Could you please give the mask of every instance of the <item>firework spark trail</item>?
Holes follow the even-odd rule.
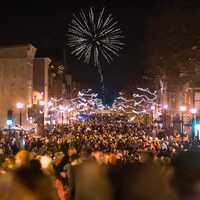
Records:
[[[113,56],[119,56],[118,52],[123,48],[124,43],[120,41],[123,37],[122,32],[118,26],[118,21],[114,21],[112,14],[106,15],[104,7],[99,14],[100,15],[94,14],[94,9],[90,8],[87,14],[81,9],[80,13],[77,15],[74,14],[71,22],[68,27],[68,31],[67,35],[68,37],[68,41],[67,45],[72,49],[71,53],[76,56],[79,60],[83,59],[84,62],[88,64],[91,63],[96,66],[99,74],[102,85],[102,90],[104,94],[104,80],[102,67],[101,65],[102,59],[109,63],[113,60]]]

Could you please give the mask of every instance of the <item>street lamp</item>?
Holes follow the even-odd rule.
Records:
[[[184,116],[183,115],[186,110],[187,110],[186,106],[180,106],[181,118],[181,133],[183,136],[184,130]]]
[[[164,113],[163,122],[165,128],[167,125],[167,113],[168,105],[166,103],[165,105],[163,105]]]
[[[24,104],[20,102],[19,101],[16,105],[16,107],[19,109],[20,113],[19,118],[20,128],[22,125],[22,110],[24,106]]]
[[[168,109],[168,105],[166,104],[162,107],[166,110]]]
[[[67,122],[69,125],[69,116],[70,108],[66,107],[65,109],[67,113],[66,112],[67,116]]]
[[[60,104],[59,109],[61,113],[61,117],[62,121],[61,120],[62,126],[63,128],[64,116],[63,114],[65,109],[64,106],[61,105]]]
[[[40,101],[39,104],[40,106],[44,106],[45,104],[45,102],[44,101]]]
[[[154,120],[154,113],[156,108],[155,105],[152,105],[151,108],[152,120],[152,124]]]
[[[192,115],[192,121],[194,121],[194,134],[196,137],[196,117],[197,109],[195,108],[191,108],[190,111]]]
[[[195,108],[191,108],[190,111],[192,114],[196,114],[197,113],[197,109]]]

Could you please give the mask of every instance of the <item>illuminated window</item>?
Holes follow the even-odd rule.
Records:
[[[195,107],[198,109],[200,109],[200,92],[195,92],[194,98],[195,102],[193,103],[195,103]]]
[[[200,101],[200,92],[195,92],[195,101]]]

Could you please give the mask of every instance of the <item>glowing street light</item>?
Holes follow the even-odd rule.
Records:
[[[192,114],[196,114],[197,113],[197,109],[195,108],[191,108],[190,111]]]
[[[16,105],[16,106],[18,109],[22,109],[24,106],[24,104],[20,102],[19,101]]]
[[[60,105],[59,106],[59,110],[62,112],[64,112],[65,108],[64,106]]]
[[[151,106],[151,110],[154,111],[155,111],[155,106]]]
[[[20,102],[19,101],[16,105],[17,109],[19,109],[20,113],[19,118],[20,128],[22,125],[22,110],[24,106],[24,104]]]
[[[44,106],[45,104],[45,102],[44,101],[40,101],[39,104],[40,106]]]
[[[168,109],[168,105],[166,103],[163,107],[165,110]]]
[[[9,128],[10,127],[11,127],[13,123],[13,121],[11,120],[7,120],[7,122],[6,122]]]
[[[186,106],[180,106],[180,110],[182,113],[186,111],[187,110]]]

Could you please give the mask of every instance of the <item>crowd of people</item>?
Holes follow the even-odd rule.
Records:
[[[190,139],[188,135],[181,136],[178,132],[168,130],[158,129],[153,126],[147,127],[130,122],[127,117],[123,116],[97,115],[88,120],[77,122],[64,127],[55,127],[50,129],[46,129],[42,135],[38,135],[34,133],[6,133],[0,132],[0,154],[3,154],[7,156],[16,154],[20,149],[24,149],[28,151],[43,154],[47,152],[55,153],[61,151],[65,154],[70,147],[76,149],[76,154],[97,152],[108,153],[113,153],[126,162],[133,162],[141,158],[142,153],[147,152],[151,153],[155,156],[162,156],[173,157],[177,152],[184,151],[191,151],[195,148],[198,149],[198,143],[195,145],[194,141]]]
[[[3,175],[13,170],[15,171],[14,176],[23,176],[23,171],[28,173],[29,171],[40,174],[44,173],[53,178],[53,185],[56,193],[52,195],[52,199],[59,199],[64,200],[72,194],[69,191],[71,186],[70,175],[70,167],[76,165],[80,164],[87,160],[94,160],[101,164],[112,165],[126,165],[132,163],[145,163],[148,159],[159,160],[166,163],[171,162],[174,157],[179,153],[184,152],[196,152],[200,150],[200,146],[199,142],[190,138],[186,135],[181,135],[177,132],[170,130],[159,129],[153,126],[146,127],[141,124],[139,125],[129,121],[128,116],[104,115],[98,114],[85,121],[79,121],[63,127],[49,127],[40,135],[35,133],[17,132],[0,132],[0,173]],[[50,197],[44,197],[50,199]]]

